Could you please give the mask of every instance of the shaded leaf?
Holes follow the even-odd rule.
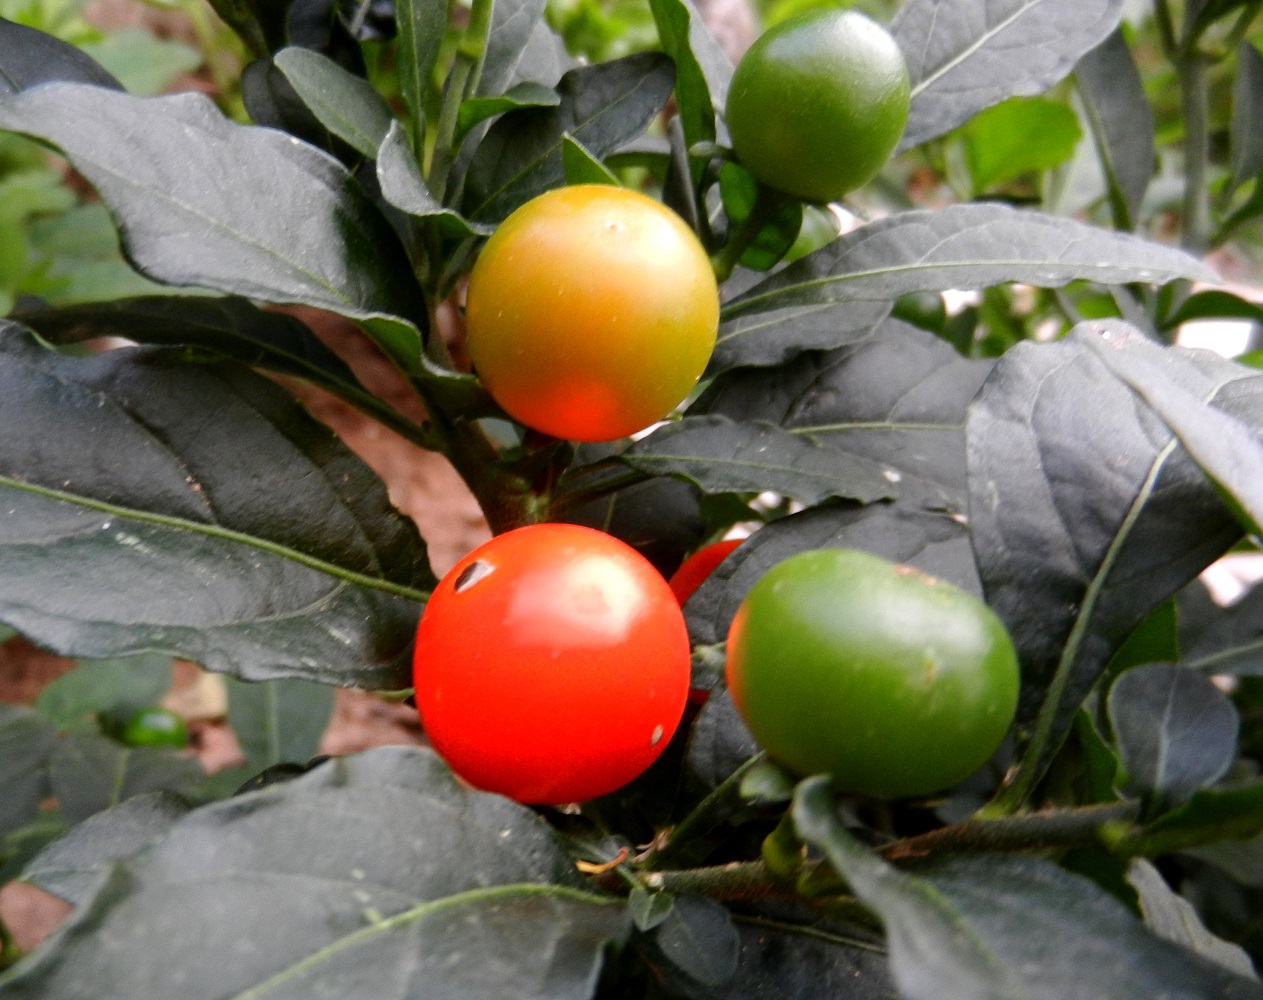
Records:
[[[186,1000],[244,994],[252,990],[277,998],[307,998],[329,989],[340,995],[420,995],[516,1000],[579,1000],[592,994],[605,948],[626,938],[629,922],[620,901],[588,891],[540,818],[509,800],[461,787],[431,751],[387,747],[328,764],[292,781],[198,809],[178,820],[147,851],[113,865],[107,883],[45,945],[0,979],[10,997],[57,996],[66,1000],[114,995],[146,1000],[169,997],[173,980]]]
[[[1127,869],[1127,881],[1135,888],[1145,924],[1157,936],[1201,955],[1238,975],[1258,980],[1252,961],[1244,949],[1217,936],[1209,931],[1192,905],[1169,887],[1155,866],[1144,859],[1133,859]]]
[[[42,802],[49,794],[47,763],[57,743],[56,727],[36,710],[20,706],[0,703],[0,835],[5,835],[27,824],[36,816]]]
[[[1209,674],[1237,674],[1245,676],[1263,676],[1263,587],[1256,586],[1227,608],[1221,610],[1204,628],[1200,629],[1184,650],[1180,665]]]
[[[180,352],[127,348],[81,359],[58,356],[9,325],[0,344],[0,614],[38,643],[64,655],[98,658],[159,650],[256,679],[301,676],[349,684],[403,686],[421,591],[433,578],[416,527],[392,509],[381,481],[280,387],[232,362],[189,365]]]
[[[861,507],[839,504],[806,510],[775,521],[760,528],[715,569],[690,598],[684,610],[694,644],[716,644],[724,641],[731,621],[739,605],[755,582],[772,566],[800,551],[823,548],[857,548],[906,564],[978,595],[981,590],[971,552],[968,530],[961,521],[943,514],[906,508],[897,504],[874,504]]]
[[[42,31],[0,17],[0,95],[15,93],[38,85],[55,81],[72,81],[121,90],[123,86],[98,63],[75,46]]]
[[[676,102],[687,148],[716,139],[716,111],[724,107],[733,70],[733,66],[709,31],[704,19],[691,0],[649,0],[662,49],[672,58],[677,70]]]
[[[1249,42],[1244,40],[1237,46],[1237,71],[1234,78],[1231,126],[1231,188],[1235,189],[1263,170],[1263,130],[1259,127],[1263,119],[1263,54]]]
[[[1117,28],[1101,44],[1084,55],[1075,67],[1076,79],[1107,181],[1115,224],[1122,229],[1135,229],[1142,203],[1155,169],[1156,161],[1153,112],[1143,88],[1141,77],[1121,31]]]
[[[537,83],[523,81],[501,95],[465,100],[460,106],[458,114],[457,135],[462,136],[475,126],[489,118],[517,109],[539,107],[556,107],[560,102],[560,97],[553,88]]]
[[[897,475],[878,462],[857,456],[845,456],[762,421],[738,422],[722,416],[686,417],[667,424],[631,445],[622,455],[624,462],[653,476],[668,475],[682,477],[709,493],[772,491],[810,505],[835,496],[867,502],[895,497]]]
[[[492,227],[469,222],[453,209],[442,204],[429,189],[401,124],[396,121],[390,127],[377,152],[377,175],[383,197],[391,204],[409,214],[420,218],[437,217],[441,219],[451,234],[460,237],[489,234]]]
[[[564,183],[561,149],[563,135],[568,134],[600,159],[642,134],[670,97],[675,75],[670,59],[660,53],[647,52],[570,71],[556,84],[560,102],[556,108],[531,108],[508,112],[493,124],[471,160],[466,180],[465,215],[478,222],[496,222],[531,197]]]
[[[899,149],[908,149],[950,131],[980,111],[1011,96],[1032,96],[1043,92],[1069,74],[1080,57],[1100,43],[1121,21],[1123,0],[1102,0],[1086,8],[1076,0],[995,0],[981,5],[971,0],[909,0],[901,6],[890,27],[907,61],[912,86],[909,118]]]
[[[1213,784],[1226,773],[1236,755],[1239,718],[1235,707],[1205,676],[1173,664],[1154,664],[1126,670],[1110,688],[1107,708],[1129,785],[1170,805],[1184,801],[1200,789]]]
[[[395,231],[341,165],[323,153],[272,129],[238,125],[225,118],[205,95],[189,92],[154,98],[137,98],[110,90],[78,84],[52,84],[0,100],[0,126],[54,143],[96,188],[115,216],[129,260],[146,276],[166,284],[207,288],[270,302],[300,303],[320,307],[364,322],[398,364],[413,372],[419,365],[422,296]]]
[[[505,93],[519,83],[528,82],[551,88],[575,62],[567,53],[563,42],[551,29],[544,15],[546,0],[498,0],[494,5],[483,68],[475,97],[493,98]]]
[[[72,670],[56,678],[41,690],[35,708],[63,729],[79,728],[91,717],[112,710],[125,717],[158,702],[172,686],[172,666],[170,657],[157,654],[112,660],[82,661]]]
[[[76,906],[86,902],[100,883],[111,862],[131,857],[165,833],[192,808],[188,800],[172,792],[152,791],[132,796],[119,804],[89,817],[47,847],[28,863],[20,875],[23,879]]]
[[[973,542],[988,600],[1010,630],[1024,668],[1019,720],[1028,723],[1038,716],[1023,780],[1033,782],[1064,737],[1076,710],[1096,682],[1110,657],[1156,606],[1180,589],[1238,538],[1241,530],[1201,471],[1179,447],[1161,420],[1112,374],[1086,339],[1099,336],[1085,323],[1057,344],[1019,344],[1002,358],[971,408],[966,428]],[[1204,400],[1224,394],[1239,381],[1250,395],[1263,390],[1240,377],[1249,371],[1213,356],[1168,349],[1182,380]]]
[[[94,814],[114,806],[137,794],[160,790],[175,792],[192,790],[205,776],[197,760],[169,747],[126,747],[94,733],[68,733],[60,739],[49,761],[49,782],[61,814],[68,823],[76,824]]]
[[[876,326],[890,312],[890,302],[877,301],[810,304],[749,313],[721,321],[714,350],[706,374],[713,375],[744,366],[769,366],[781,364],[805,350],[834,348],[861,341],[872,335]]]
[[[376,158],[377,151],[395,119],[391,109],[366,80],[351,73],[326,56],[309,49],[291,46],[275,54],[274,62],[306,105],[326,128],[367,158]]]
[[[426,99],[434,66],[438,59],[447,21],[447,11],[444,5],[428,0],[395,0],[395,20],[398,32],[396,66],[399,83],[399,91],[410,113],[417,140],[413,148],[422,149],[419,139],[426,117]]]
[[[741,718],[727,689],[723,688],[711,692],[690,729],[686,758],[686,768],[690,783],[704,795],[717,787],[759,751],[759,746]]]
[[[1161,995],[1195,998],[1250,998],[1263,996],[1263,986],[1190,951],[1154,936],[1120,903],[1089,880],[1036,857],[986,855],[955,858],[914,866],[912,875],[893,868],[859,843],[839,822],[827,779],[815,778],[800,784],[793,808],[794,821],[803,840],[821,851],[858,897],[879,915],[886,929],[892,975],[904,1000],[1007,1000],[1017,996],[1033,1000],[1061,1000],[1073,996],[1107,996],[1114,1000],[1148,1000]]]
[[[722,319],[789,306],[860,300],[892,301],[907,293],[955,288],[981,288],[1014,281],[1054,288],[1080,278],[1107,284],[1134,282],[1164,283],[1182,277],[1215,281],[1208,267],[1186,253],[1122,233],[1110,232],[1070,220],[995,204],[972,204],[900,213],[862,227],[796,261],[723,306]]]
[[[933,334],[897,320],[887,318],[861,343],[826,352],[808,352],[777,368],[735,370],[719,376],[688,412],[718,414],[753,421],[769,421],[837,451],[841,462],[856,457],[876,462],[897,473],[896,485],[904,502],[943,506],[963,512],[966,483],[964,422],[967,408],[993,366],[993,361],[963,359],[951,346]]]
[[[250,770],[259,771],[279,763],[303,763],[315,754],[333,713],[334,691],[327,685],[295,680],[251,683],[231,680],[228,686],[228,720],[237,738]]]
[[[657,950],[669,966],[668,975],[672,978],[682,977],[686,983],[696,983],[711,987],[723,985],[731,979],[737,969],[740,940],[728,910],[718,902],[697,895],[682,895],[676,897],[669,913],[653,930],[653,940]]]

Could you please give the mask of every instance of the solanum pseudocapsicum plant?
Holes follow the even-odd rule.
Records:
[[[135,98],[67,45],[0,21],[0,126],[56,148],[110,207],[131,264],[173,294],[63,309],[28,303],[3,322],[0,362],[0,619],[38,644],[84,660],[178,654],[258,688],[271,684],[407,689],[421,607],[438,584],[416,529],[392,509],[383,484],[296,401],[293,379],[308,382],[453,462],[499,536],[553,522],[583,522],[651,553],[661,573],[738,522],[764,521],[685,601],[695,688],[711,688],[643,776],[577,807],[531,806],[462,783],[434,752],[400,748],[264,769],[229,799],[171,766],[175,750],[122,750],[71,718],[5,705],[0,717],[0,865],[76,906],[61,931],[0,974],[0,997],[169,997],[307,997],[318,994],[540,997],[967,996],[1263,996],[1253,970],[1263,793],[1259,770],[1256,594],[1224,610],[1207,600],[1197,574],[1231,548],[1252,549],[1263,519],[1263,383],[1248,365],[1169,345],[1182,323],[1207,316],[1258,318],[1258,307],[1221,289],[1202,251],[1249,240],[1260,197],[1258,3],[1156,3],[1124,24],[1122,0],[905,0],[887,26],[908,64],[909,119],[880,178],[846,196],[856,227],[786,263],[811,206],[775,189],[776,171],[735,158],[723,117],[732,70],[689,0],[651,0],[661,50],[586,65],[563,50],[539,0],[477,0],[449,24],[442,6],[398,0],[393,9],[222,3],[218,9],[253,53],[241,85],[251,124],[227,120],[202,94]],[[738,607],[773,565],[819,549],[863,550],[985,600],[1011,637],[1022,669],[1015,723],[988,765],[948,789],[832,787],[826,775],[792,774],[759,751],[723,686],[724,641]],[[720,277],[717,341],[698,388],[664,422],[631,440],[575,442],[515,423],[476,373],[458,368],[435,317],[450,310],[489,235],[532,198],[580,184],[632,185],[683,221]],[[321,308],[355,321],[394,364],[427,415],[420,423],[373,394],[283,304]],[[1183,192],[1174,207],[1150,186],[1159,141],[1141,71],[1179,75]],[[977,304],[952,315],[911,307],[946,289],[980,289]],[[561,745],[582,694],[547,722]],[[928,176],[942,180],[931,209],[910,203]],[[1174,216],[1183,248],[1146,236]],[[88,352],[75,345],[120,336],[137,346]]]

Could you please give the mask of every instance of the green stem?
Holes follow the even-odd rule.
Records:
[[[893,842],[881,848],[880,853],[889,861],[898,861],[935,854],[990,852],[1007,852],[1097,844],[1102,829],[1112,824],[1133,822],[1140,814],[1140,804],[1134,800],[1065,810],[1036,813],[1001,819],[976,819]]]
[[[1154,0],[1154,10],[1155,18],[1163,51],[1167,58],[1173,61],[1177,58],[1178,46],[1174,22],[1169,5],[1168,0]]]
[[[773,877],[762,860],[745,862],[732,862],[724,865],[683,870],[654,871],[642,877],[644,884],[652,890],[683,894],[702,895],[715,900],[761,900],[772,899],[799,900],[798,895],[792,884]]]
[[[742,255],[789,197],[782,193],[764,185],[759,185],[754,203],[748,216],[740,222],[720,251],[712,257],[712,264],[717,280],[721,283],[730,276]]]
[[[1228,55],[1234,52],[1238,45],[1248,32],[1253,21],[1263,7],[1263,0],[1250,0],[1243,8],[1236,22],[1225,38],[1223,44],[1224,55]]]
[[[1181,87],[1182,118],[1185,126],[1183,159],[1184,165],[1184,195],[1182,247],[1194,254],[1204,253],[1209,245],[1211,225],[1209,192],[1207,186],[1207,170],[1210,153],[1208,114],[1209,93],[1208,80],[1208,57],[1194,48],[1185,53],[1177,64]]]
[[[460,40],[444,91],[443,100],[436,130],[428,180],[431,192],[441,200],[445,200],[449,174],[457,153],[456,135],[461,104],[476,93],[485,60],[488,36],[494,7],[494,0],[473,0],[468,22]]]

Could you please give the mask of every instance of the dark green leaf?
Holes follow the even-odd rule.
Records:
[[[176,792],[192,790],[205,775],[197,761],[169,747],[146,747],[128,748],[104,737],[90,733],[68,733],[61,738],[49,761],[49,779],[61,813],[68,823],[75,824],[96,813],[114,806],[137,794],[160,790]]]
[[[169,830],[174,823],[193,808],[186,799],[172,792],[152,791],[132,796],[119,804],[89,817],[33,858],[23,870],[22,878],[76,906],[86,902],[100,882],[111,862],[131,857]]]
[[[810,304],[750,313],[722,320],[708,370],[711,376],[739,367],[779,365],[805,350],[836,348],[868,338],[890,311],[890,302],[869,302]]]
[[[99,64],[73,45],[42,31],[0,17],[0,95],[15,93],[41,84],[56,81],[73,81],[121,90],[121,84]]]
[[[619,180],[600,160],[569,134],[565,134],[562,138],[561,155],[566,184],[605,184],[619,186]]]
[[[494,98],[510,90],[519,83],[528,82],[552,88],[566,71],[574,65],[574,61],[567,53],[563,42],[551,29],[545,17],[546,0],[498,0],[494,5],[483,67],[475,97]]]
[[[1263,170],[1263,130],[1259,127],[1263,119],[1263,56],[1255,46],[1244,40],[1237,47],[1237,71],[1234,78],[1231,129],[1231,163],[1232,167],[1230,189],[1235,189]]]
[[[733,70],[731,63],[708,30],[704,19],[691,0],[649,0],[662,49],[671,57],[677,69],[676,102],[684,134],[686,148],[701,142],[713,141],[716,137],[716,112],[724,107]]]
[[[1183,651],[1182,665],[1207,674],[1237,674],[1245,676],[1263,676],[1263,587],[1256,586],[1226,609],[1219,609],[1219,613],[1198,631]]]
[[[1086,8],[1077,0],[996,0],[980,8],[973,0],[909,0],[901,6],[890,28],[906,57],[912,84],[910,116],[899,149],[908,149],[950,131],[980,111],[1011,96],[1031,96],[1043,92],[1070,73],[1078,59],[1101,42],[1121,21],[1123,0],[1101,0]]]
[[[1134,854],[1154,857],[1192,847],[1236,841],[1247,841],[1263,833],[1263,781],[1232,787],[1215,787],[1198,791],[1180,808],[1163,816],[1139,830],[1121,839],[1115,849],[1122,855]]]
[[[1163,283],[1182,277],[1215,281],[1213,272],[1189,254],[1123,233],[1110,232],[1070,220],[995,204],[968,204],[943,209],[904,212],[864,226],[798,260],[723,306],[723,319],[789,306],[860,300],[891,301],[906,293],[954,288],[981,288],[1014,281],[1054,288],[1080,278],[1110,284],[1129,282]]]
[[[817,777],[801,784],[792,811],[799,834],[845,877],[852,891],[881,917],[886,929],[892,975],[904,1000],[1012,1000],[1063,1000],[1071,996],[1109,997],[1113,1000],[1148,1000],[1163,995],[1210,999],[1262,997],[1263,985],[1228,971],[1210,960],[1152,935],[1124,906],[1093,883],[1038,857],[994,856],[961,857],[918,865],[910,875],[885,863],[855,839],[839,822],[828,781]]]
[[[1133,859],[1128,867],[1127,880],[1135,888],[1145,924],[1157,936],[1205,957],[1238,975],[1257,980],[1252,961],[1244,949],[1213,934],[1209,931],[1192,905],[1170,888],[1156,867],[1145,859]]]
[[[674,897],[667,893],[660,892],[652,893],[638,885],[633,887],[628,897],[628,912],[636,929],[642,931],[648,931],[662,923],[670,913],[674,904]]]
[[[560,97],[553,88],[532,82],[522,82],[500,95],[466,100],[460,106],[458,115],[457,136],[462,136],[475,126],[489,118],[514,110],[523,108],[556,107],[560,102]]]
[[[796,199],[777,198],[775,210],[764,226],[754,237],[739,258],[739,265],[758,271],[767,271],[784,258],[794,244],[802,227],[804,204]],[[731,231],[742,225],[754,210],[759,196],[760,185],[753,175],[734,162],[728,162],[720,169],[720,193]]]
[[[1165,323],[1166,329],[1174,329],[1183,323],[1203,319],[1233,318],[1249,319],[1263,324],[1263,308],[1255,303],[1226,291],[1218,290],[1209,290],[1189,295]]]
[[[759,746],[741,718],[727,689],[722,688],[712,692],[696,718],[690,731],[686,759],[686,772],[691,786],[700,794],[707,794],[717,787],[759,751]]]
[[[327,764],[295,780],[198,809],[178,820],[148,850],[113,865],[108,881],[44,946],[0,980],[0,987],[11,998],[170,1000],[172,981],[184,1000],[263,994],[276,1000],[309,1000],[313,995],[479,997],[488,1000],[581,1000],[592,995],[606,947],[624,941],[630,924],[621,901],[588,890],[540,817],[507,799],[466,789],[430,751],[389,747]]]
[[[377,153],[377,175],[383,196],[389,203],[415,217],[439,217],[453,236],[488,235],[492,227],[469,222],[454,210],[443,205],[429,190],[402,126],[396,121],[391,126]]]
[[[1126,670],[1108,692],[1108,713],[1130,788],[1169,804],[1179,804],[1200,789],[1213,784],[1226,773],[1235,758],[1240,721],[1236,709],[1209,679],[1191,670],[1168,664],[1154,664]]]
[[[654,943],[661,956],[669,965],[672,978],[682,976],[686,982],[712,987],[723,985],[731,979],[737,968],[740,940],[728,910],[719,903],[701,896],[682,895],[675,898],[673,906],[665,919],[654,928]]]
[[[366,80],[349,72],[324,55],[306,48],[287,47],[274,55],[274,62],[306,105],[326,128],[367,158],[375,158],[378,149],[395,119],[390,108]]]
[[[5,835],[29,823],[38,813],[41,803],[49,794],[47,763],[57,742],[56,727],[40,713],[25,707],[0,703],[0,835]]]
[[[395,0],[395,20],[398,28],[396,66],[399,82],[399,91],[411,115],[413,128],[419,140],[426,117],[426,99],[434,66],[438,58],[446,27],[447,11],[445,6],[432,0]],[[414,144],[415,149],[422,148],[419,141]]]
[[[1075,67],[1076,79],[1107,181],[1115,224],[1121,229],[1132,230],[1136,226],[1144,196],[1154,172],[1156,160],[1153,113],[1143,87],[1141,77],[1121,31],[1116,29],[1103,43],[1084,55]]]
[[[981,590],[970,547],[968,529],[955,517],[888,504],[875,504],[866,506],[834,505],[807,510],[778,520],[760,528],[715,569],[686,604],[686,616],[694,643],[715,644],[724,642],[730,622],[744,596],[768,568],[802,550],[824,548],[859,548],[916,568],[978,595]]]
[[[178,351],[123,349],[81,359],[62,357],[37,345],[10,324],[0,347],[0,617],[60,654],[98,658],[156,650],[185,656],[209,667],[258,679],[297,676],[361,685],[403,686],[420,590],[433,579],[416,527],[391,508],[383,483],[277,385],[230,361],[191,366]]]
[[[56,678],[41,690],[35,707],[62,729],[78,729],[92,717],[111,710],[124,717],[156,703],[170,689],[172,682],[172,658],[158,654],[123,659],[90,661],[82,661],[73,670]]]
[[[230,679],[228,686],[228,719],[238,740],[250,771],[259,771],[279,763],[302,763],[315,754],[333,713],[334,691],[327,685],[295,680],[249,683]]]
[[[667,424],[630,446],[621,456],[628,464],[648,474],[683,477],[708,493],[772,491],[810,505],[832,497],[854,498],[867,503],[896,496],[898,474],[876,461],[854,455],[844,455],[764,421],[738,422],[722,416],[689,417]]]
[[[563,76],[556,89],[561,101],[556,108],[529,108],[506,113],[495,122],[479,146],[471,162],[466,180],[465,215],[479,222],[496,222],[531,197],[564,183],[564,171],[561,157],[562,135],[569,134],[594,155],[602,158],[643,133],[669,99],[674,80],[674,69],[669,59],[660,53],[639,53],[625,58],[576,69]]]
[[[398,363],[411,372],[419,368],[422,297],[399,240],[383,216],[340,164],[321,152],[272,129],[237,125],[223,116],[206,96],[189,92],[157,98],[141,98],[80,84],[52,84],[0,100],[0,127],[36,136],[56,145],[95,187],[116,217],[129,258],[145,275],[165,284],[210,288],[255,299],[318,306],[363,322]]]
[[[992,361],[964,359],[943,341],[930,333],[889,318],[861,343],[826,352],[808,352],[774,369],[740,369],[720,375],[689,411],[775,423],[837,451],[841,462],[855,456],[897,471],[900,496],[906,500],[964,510],[965,478],[964,424],[967,407],[991,370]]]
[[[1028,722],[1039,716],[1027,780],[1035,780],[1046,756],[1059,746],[1078,708],[1119,646],[1152,609],[1175,593],[1239,537],[1240,528],[1199,469],[1179,447],[1159,418],[1116,378],[1085,339],[1098,337],[1085,323],[1057,344],[1020,344],[1004,356],[972,405],[966,428],[973,540],[988,600],[1010,629],[1023,663],[1023,694],[1018,718]],[[1200,398],[1209,399],[1249,371],[1205,353],[1186,354],[1169,348],[1171,365]]]

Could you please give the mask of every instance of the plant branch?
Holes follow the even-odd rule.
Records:
[[[1007,818],[973,820],[893,842],[880,848],[879,853],[889,861],[898,861],[930,855],[981,852],[1007,852],[1059,847],[1081,846],[1096,843],[1103,828],[1111,824],[1132,822],[1140,815],[1140,803],[1134,800],[1065,810],[1042,812]]]
[[[717,279],[721,284],[730,276],[743,254],[789,197],[760,183],[752,209],[730,234],[728,240],[718,253],[712,257],[712,265]]]
[[[1196,254],[1204,253],[1209,245],[1211,224],[1209,192],[1206,181],[1210,152],[1209,123],[1208,57],[1198,50],[1193,49],[1183,54],[1176,66],[1181,86],[1181,101],[1184,136],[1183,153],[1184,173],[1183,232],[1181,244],[1186,250]]]

